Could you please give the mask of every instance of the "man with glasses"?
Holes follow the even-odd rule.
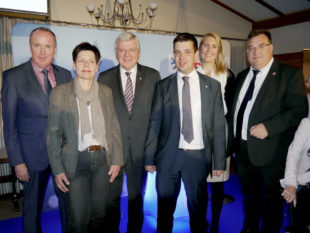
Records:
[[[283,202],[279,180],[283,177],[284,173],[287,151],[301,118],[308,116],[308,106],[303,78],[301,71],[278,62],[273,57],[273,46],[270,32],[263,30],[254,30],[249,33],[247,43],[247,57],[251,66],[237,76],[237,86],[230,119],[229,142],[233,142],[229,148],[236,154],[237,162],[237,170],[242,186],[243,200],[245,217],[241,233],[267,232],[278,233],[281,228],[283,209]],[[261,229],[259,230],[261,220]]]
[[[220,84],[211,78],[196,72],[195,67],[195,61],[198,55],[197,39],[189,33],[181,33],[173,40],[174,57],[176,64],[177,72],[160,81],[156,84],[152,107],[151,117],[145,150],[145,168],[150,172],[157,171],[156,182],[156,187],[158,198],[157,233],[168,233],[173,231],[173,217],[181,185],[181,179],[183,180],[187,197],[187,204],[189,212],[191,232],[200,233],[207,232],[206,212],[208,199],[206,178],[210,172],[217,176],[221,175],[225,169],[226,158],[225,151],[225,124]],[[210,171],[212,162],[214,171]]]

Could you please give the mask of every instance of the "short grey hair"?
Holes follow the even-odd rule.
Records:
[[[138,37],[132,33],[128,32],[124,32],[120,34],[119,34],[115,42],[115,54],[117,54],[117,46],[119,42],[126,41],[134,40],[136,42],[139,53],[140,53],[140,43]]]

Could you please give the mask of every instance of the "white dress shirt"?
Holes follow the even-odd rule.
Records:
[[[289,186],[287,185],[293,186],[296,188],[300,185],[305,185],[310,182],[310,140],[309,136],[310,132],[310,119],[305,117],[301,122],[295,134],[294,140],[292,142],[288,150],[288,153],[286,163],[285,175],[284,179],[280,180],[281,186],[284,187]]]
[[[248,121],[251,110],[254,104],[258,94],[264,82],[272,64],[274,60],[273,57],[270,61],[264,68],[260,69],[260,72],[256,75],[255,85],[252,98],[247,104],[244,114],[243,119],[243,121],[241,133],[241,139],[243,140],[247,140],[248,125]],[[236,106],[234,114],[234,134],[236,137],[236,129],[237,117],[239,110],[241,104],[247,91],[254,74],[253,73],[254,68],[251,66],[246,78],[240,91],[236,105]]]
[[[132,82],[133,92],[133,97],[135,93],[136,82],[137,68],[137,64],[132,68],[133,69],[129,71],[130,73],[130,78]],[[128,77],[127,76],[125,73],[127,72],[120,64],[121,84],[122,82],[123,93],[125,93],[126,85]]]
[[[84,138],[82,138],[81,131],[81,123],[80,119],[82,119],[79,117],[79,122],[78,139],[78,149],[79,151],[83,151],[89,147],[89,146],[94,145],[99,145],[103,144],[97,141],[97,140],[92,137],[93,132],[92,123],[91,111],[91,107],[92,106],[88,105],[88,111],[90,123],[91,131],[92,132],[84,134]],[[78,109],[79,116],[80,115],[80,110],[78,97],[77,99],[76,97]],[[107,148],[106,145],[105,148]]]
[[[189,76],[190,96],[191,106],[193,126],[194,139],[189,143],[186,142],[183,135],[180,130],[179,148],[185,149],[198,150],[203,149],[204,147],[202,131],[201,107],[201,97],[199,77],[195,69],[188,75],[184,75],[180,72],[177,72],[177,78],[178,94],[180,114],[180,124],[182,128],[182,121],[183,117],[182,110],[182,91],[184,82],[182,78],[184,76]]]

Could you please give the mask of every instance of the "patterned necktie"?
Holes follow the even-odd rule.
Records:
[[[130,76],[131,73],[129,72],[125,72],[126,76],[127,76],[127,80],[125,90],[124,96],[125,98],[125,102],[127,106],[127,108],[130,114],[131,112],[131,111],[133,103],[133,89],[132,82]]]
[[[42,70],[42,72],[44,75],[44,83],[45,91],[47,95],[48,96],[49,96],[52,89],[52,87],[48,78],[48,70],[44,70],[46,69]]]
[[[190,93],[189,80],[188,82],[189,77],[187,76],[183,76],[182,78],[184,81],[182,92],[182,112],[183,116],[182,123],[182,129],[181,133],[182,133],[186,142],[189,143],[193,140],[194,136],[193,129],[192,115],[191,106]]]
[[[244,113],[248,102],[249,101],[252,99],[253,93],[254,90],[256,77],[259,72],[259,70],[253,70],[253,74],[254,74],[249,86],[242,102],[239,109],[237,117],[236,128],[236,139],[240,141],[241,139],[241,134],[243,122]]]

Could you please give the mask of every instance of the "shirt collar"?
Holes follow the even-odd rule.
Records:
[[[259,70],[262,74],[263,73],[268,72],[274,60],[273,56],[272,58],[268,63],[266,66]],[[255,70],[251,65],[251,71],[254,70]]]
[[[129,72],[131,73],[131,79],[136,76],[137,72],[137,63]],[[129,71],[127,71],[126,71],[120,64],[120,71],[123,76],[126,77],[125,73]]]
[[[34,59],[31,59],[31,63],[34,70],[39,73],[43,71],[44,69],[42,69],[42,68],[37,65],[33,60]],[[52,71],[52,65],[51,64],[46,68],[45,69],[46,70],[48,70],[50,74]]]
[[[183,76],[187,76],[191,78],[195,78],[198,77],[198,74],[195,68],[192,72],[187,75],[184,74],[179,71],[177,71],[177,77],[180,79],[182,79]]]

